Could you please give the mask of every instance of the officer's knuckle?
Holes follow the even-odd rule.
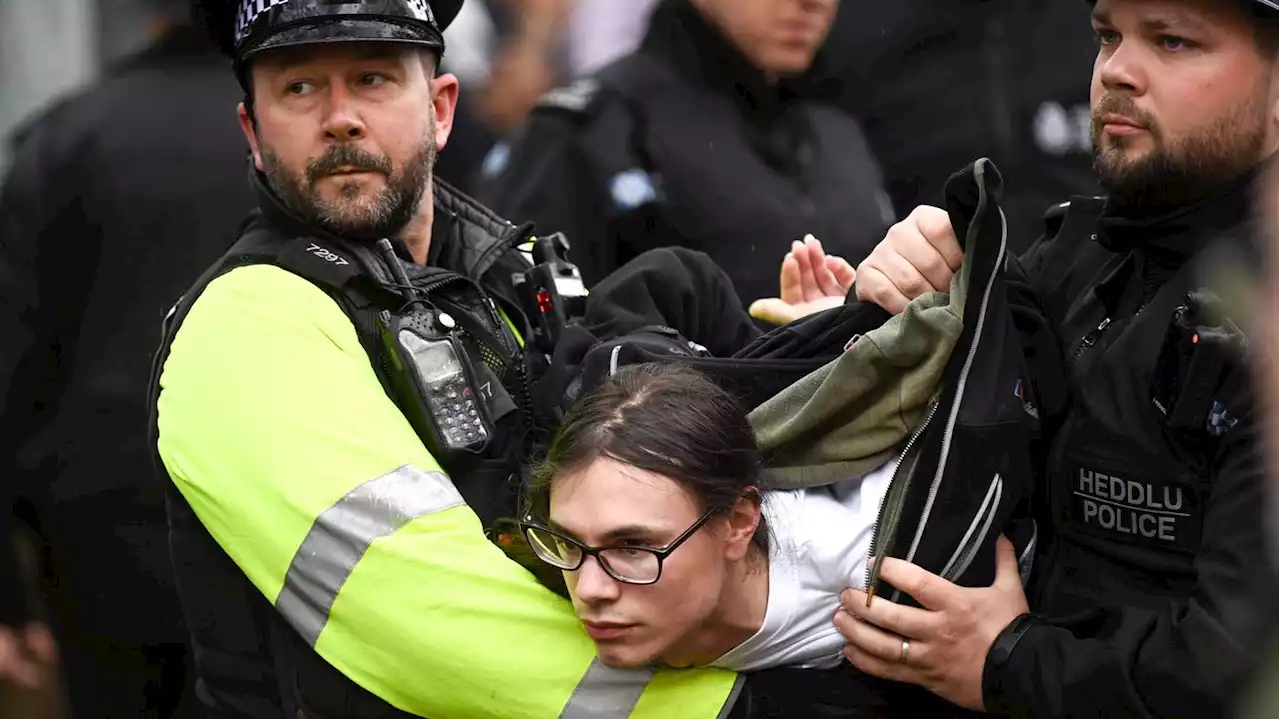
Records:
[[[881,304],[892,301],[897,292],[894,286],[881,276],[867,288],[867,298],[879,304]]]
[[[922,573],[912,581],[914,591],[912,596],[920,596],[932,592],[935,588],[937,579],[933,574]]]
[[[940,275],[951,271],[938,253],[932,251],[928,253],[921,253],[921,257],[915,258],[913,264],[926,275]]]
[[[884,241],[877,246],[877,250],[888,247],[890,248],[901,244],[905,241],[909,241],[910,237],[913,235],[919,234],[919,230],[910,221],[901,221],[892,225],[886,233]]]
[[[926,284],[921,276],[917,274],[912,274],[902,277],[900,284],[900,289],[909,296],[917,296],[927,290]]]

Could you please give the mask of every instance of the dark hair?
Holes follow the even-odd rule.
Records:
[[[694,494],[701,512],[716,510],[728,511],[744,494],[759,502],[763,499],[758,489],[762,472],[762,458],[746,413],[733,396],[702,374],[678,362],[627,365],[577,402],[566,416],[550,446],[546,458],[534,471],[528,497],[529,511],[546,516],[551,486],[557,476],[580,469],[599,458],[610,458],[627,465],[670,477]],[[763,517],[751,543],[763,552],[768,550],[767,531]]]

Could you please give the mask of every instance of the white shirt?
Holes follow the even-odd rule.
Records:
[[[803,490],[766,492],[762,511],[769,528],[769,593],[765,618],[757,633],[716,660],[712,665],[744,672],[779,666],[829,668],[840,664],[844,640],[834,626],[833,616],[839,606],[839,593],[848,588],[865,589],[872,529],[897,462],[896,458],[860,478],[848,479],[831,486]]]

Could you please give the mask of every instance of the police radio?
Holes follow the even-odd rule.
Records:
[[[384,239],[377,242],[410,308],[406,313],[395,315],[384,310],[379,315],[383,343],[394,366],[393,382],[402,410],[433,456],[444,464],[451,457],[482,452],[493,433],[492,421],[479,391],[475,368],[457,331],[458,319],[414,296],[412,287],[388,240]]]
[[[525,313],[533,327],[533,343],[548,355],[553,353],[564,329],[570,319],[584,315],[587,292],[579,268],[568,260],[569,243],[561,232],[534,239],[532,251],[534,265],[524,272],[513,276],[513,281]]]

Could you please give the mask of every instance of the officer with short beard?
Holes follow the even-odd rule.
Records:
[[[1277,608],[1272,536],[1264,519],[1271,487],[1254,409],[1256,379],[1245,364],[1248,323],[1212,290],[1222,288],[1209,271],[1224,250],[1258,253],[1258,242],[1274,242],[1275,226],[1255,228],[1254,189],[1275,170],[1280,104],[1277,99],[1277,3],[1273,0],[1096,0],[1091,19],[1099,45],[1091,89],[1095,165],[1107,196],[1072,199],[1048,212],[1044,237],[1010,267],[1008,291],[1031,296],[1054,326],[1053,339],[1028,351],[1046,370],[1037,383],[1039,416],[1045,440],[1044,489],[1038,503],[1040,533],[1031,582],[1025,589],[1010,573],[988,588],[960,588],[907,563],[886,559],[881,577],[912,596],[923,608],[906,607],[849,590],[835,622],[849,641],[845,654],[864,672],[924,686],[961,706],[1021,716],[1226,716],[1274,637]],[[920,206],[857,268],[857,296],[896,312],[922,291],[946,288],[960,261],[959,247],[945,212]]]

